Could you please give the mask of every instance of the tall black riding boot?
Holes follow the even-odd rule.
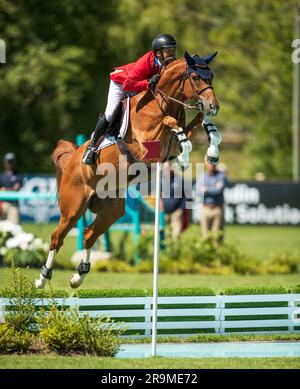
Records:
[[[92,165],[96,164],[97,156],[98,156],[97,149],[98,146],[97,143],[99,139],[105,132],[109,126],[109,122],[106,119],[105,115],[104,115],[99,118],[99,119],[95,130],[91,141],[84,153],[82,161],[83,163],[88,165]]]

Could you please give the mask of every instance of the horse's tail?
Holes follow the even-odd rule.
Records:
[[[59,141],[51,156],[52,159],[56,167],[57,187],[57,191],[59,192],[61,180],[63,173],[69,162],[72,157],[77,149],[77,147],[74,143],[67,141],[63,140],[59,140]]]

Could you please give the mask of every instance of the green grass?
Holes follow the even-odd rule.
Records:
[[[300,258],[300,227],[280,226],[227,226],[225,232],[225,239],[236,244],[238,249],[242,252],[250,256],[255,256],[264,259],[270,255],[275,254],[279,254],[282,252],[289,252],[294,253]]]
[[[271,253],[278,254],[284,251],[289,251],[295,253],[300,257],[300,227],[253,226],[226,226],[226,239],[229,241],[234,241],[239,249],[243,252],[249,255],[253,255],[263,258],[268,257]],[[249,275],[245,276],[237,275],[220,276],[216,275],[178,274],[161,274],[159,278],[159,287],[164,288],[207,287],[211,287],[219,291],[229,287],[240,286],[288,286],[300,284],[300,274],[282,275]],[[119,288],[152,288],[152,275],[148,273],[137,274],[133,273],[111,273],[91,272],[86,278],[82,288],[88,289]],[[27,223],[24,228],[49,242],[51,234],[55,228],[55,224],[43,224],[39,225],[35,224]],[[52,283],[55,288],[68,288],[72,270],[63,270],[55,269],[55,264],[54,267]],[[65,243],[57,257],[57,262],[69,260],[76,249],[76,237],[70,236],[65,239]],[[0,288],[6,287],[8,273],[6,269],[0,269]],[[33,269],[28,271],[31,279],[36,278],[39,272],[39,269]],[[114,232],[112,235],[114,243],[122,237],[122,233]],[[197,226],[191,226],[191,233],[197,232],[198,228],[200,233],[200,228]],[[127,241],[128,246],[133,244],[130,236]]]
[[[237,275],[220,276],[216,275],[178,274],[161,274],[159,277],[159,288],[170,288],[174,287],[178,288],[193,287],[212,287],[218,292],[228,287],[239,286],[269,286],[276,285],[289,287],[300,283],[300,278],[299,274],[285,275],[249,275],[245,276]],[[148,273],[145,274],[127,273],[91,272],[86,278],[81,288],[88,289],[107,289],[152,288],[152,274]],[[69,280],[72,274],[72,270],[60,270],[54,268],[52,282],[53,287],[57,289],[61,288],[71,290],[69,287]],[[8,279],[9,269],[0,268],[0,289],[6,287]],[[29,278],[34,279],[39,275],[39,269],[29,269],[28,274]]]
[[[300,257],[300,227],[283,226],[233,226],[227,225],[225,231],[225,240],[231,243],[234,243],[241,252],[249,256],[253,256],[264,259],[273,254],[279,254],[283,252],[290,252]],[[57,226],[54,224],[40,224],[24,223],[24,230],[31,232],[50,243],[51,234]],[[72,236],[67,236],[61,249],[57,256],[57,261],[66,261],[70,259],[72,255],[76,250],[76,237]],[[112,232],[112,245],[116,245],[123,240],[124,233],[120,232]],[[197,235],[198,230],[200,238],[200,226],[194,225],[190,227],[191,233]],[[129,233],[126,244],[126,250],[130,250],[132,243],[132,238]]]
[[[219,368],[226,369],[296,369],[300,369],[300,358],[212,358],[164,358],[160,357],[139,359],[127,359],[105,358],[86,356],[74,356],[70,357],[64,356],[47,356],[25,355],[17,355],[13,356],[0,356],[0,368],[7,369],[102,369],[170,369],[215,369]]]
[[[272,334],[229,334],[215,334],[200,334],[188,336],[181,337],[175,336],[166,336],[157,338],[157,343],[213,343],[236,342],[299,342],[300,340],[300,333]],[[124,338],[123,343],[151,343],[152,339],[149,337],[144,337],[140,338]]]

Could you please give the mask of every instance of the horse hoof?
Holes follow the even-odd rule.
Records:
[[[83,282],[84,278],[83,274],[81,277],[78,273],[74,273],[71,278],[70,281],[70,285],[73,289],[78,288]]]
[[[41,278],[35,280],[34,282],[35,288],[39,289],[43,289],[46,283],[46,278],[41,277]]]
[[[218,157],[214,157],[207,155],[206,154],[206,158],[207,162],[211,165],[215,165],[214,166],[218,164],[219,157],[218,159]]]

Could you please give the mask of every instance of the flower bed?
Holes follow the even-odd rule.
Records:
[[[1,262],[5,265],[10,265],[13,261],[15,266],[24,266],[39,267],[44,261],[50,246],[41,239],[34,236],[33,234],[25,232],[20,225],[14,224],[8,221],[0,221],[0,256]]]

